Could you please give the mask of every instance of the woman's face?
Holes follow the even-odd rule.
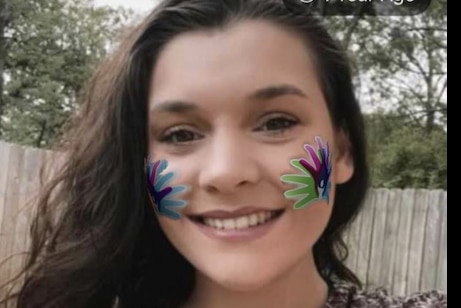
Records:
[[[182,219],[176,220],[158,215],[159,222],[167,237],[201,274],[220,285],[239,290],[257,289],[294,269],[312,256],[312,249],[328,223],[334,202],[335,184],[346,182],[354,171],[347,149],[347,139],[335,131],[318,80],[312,57],[302,40],[285,29],[264,21],[245,21],[221,30],[189,32],[176,37],[165,46],[154,69],[149,100],[149,147],[152,160],[168,160],[168,170],[178,174],[170,185],[188,185],[189,191],[176,197],[189,202],[181,211]],[[333,154],[332,184],[329,205],[325,200],[316,202],[305,208],[297,210],[293,208],[294,200],[286,199],[283,193],[297,186],[284,183],[280,179],[282,175],[299,173],[290,165],[290,160],[306,157],[305,144],[315,145],[316,135],[330,143]],[[280,217],[271,220],[272,211],[283,211]]]

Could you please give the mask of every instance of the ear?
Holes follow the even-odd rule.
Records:
[[[354,173],[354,164],[352,152],[352,148],[349,137],[343,130],[338,130],[335,134],[335,143],[336,153],[333,153],[334,163],[333,168],[333,172],[334,180],[336,184],[342,184],[348,182],[351,178]]]

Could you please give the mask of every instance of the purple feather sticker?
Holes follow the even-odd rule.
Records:
[[[187,189],[187,186],[183,185],[173,186],[168,186],[168,183],[175,178],[176,174],[172,172],[162,174],[169,164],[166,160],[160,160],[153,163],[148,161],[146,164],[146,178],[148,186],[149,194],[152,204],[157,213],[175,220],[180,219],[181,215],[176,210],[186,206],[187,202],[183,200],[173,200],[172,197],[180,193],[184,193]]]

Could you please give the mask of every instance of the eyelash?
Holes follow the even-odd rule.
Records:
[[[273,136],[283,135],[286,131],[291,129],[295,126],[299,124],[299,121],[291,117],[279,115],[270,118],[264,122],[264,124],[257,128],[256,131],[261,131],[266,132]],[[201,138],[201,135],[183,127],[179,126],[169,130],[169,132],[162,136],[159,141],[163,143],[174,144],[176,145],[189,143]],[[179,134],[185,134],[194,135],[192,138],[199,136],[197,139],[184,141],[178,141],[177,138]],[[278,121],[278,124],[283,123],[283,127],[271,130],[269,129],[263,129],[272,121]],[[173,139],[176,137],[176,140]]]
[[[159,140],[159,141],[163,143],[174,144],[183,144],[191,142],[192,141],[181,141],[173,140],[175,136],[177,138],[180,133],[184,133],[191,134],[196,136],[200,136],[199,134],[191,131],[187,129],[180,127],[177,127],[170,129],[168,133],[162,136]]]
[[[280,135],[287,131],[288,130],[299,124],[299,122],[296,118],[280,115],[275,115],[266,120],[263,125],[258,128],[257,131],[263,131],[268,132],[272,135]],[[280,124],[283,123],[283,127],[272,130],[266,129],[260,129],[263,127],[268,125],[270,121],[277,121],[279,125]]]

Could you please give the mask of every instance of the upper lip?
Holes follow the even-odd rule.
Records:
[[[232,211],[218,210],[214,210],[190,215],[188,216],[197,217],[202,217],[220,219],[227,219],[234,218],[242,216],[250,215],[256,213],[268,211],[279,211],[284,209],[276,209],[257,207],[243,207]]]

